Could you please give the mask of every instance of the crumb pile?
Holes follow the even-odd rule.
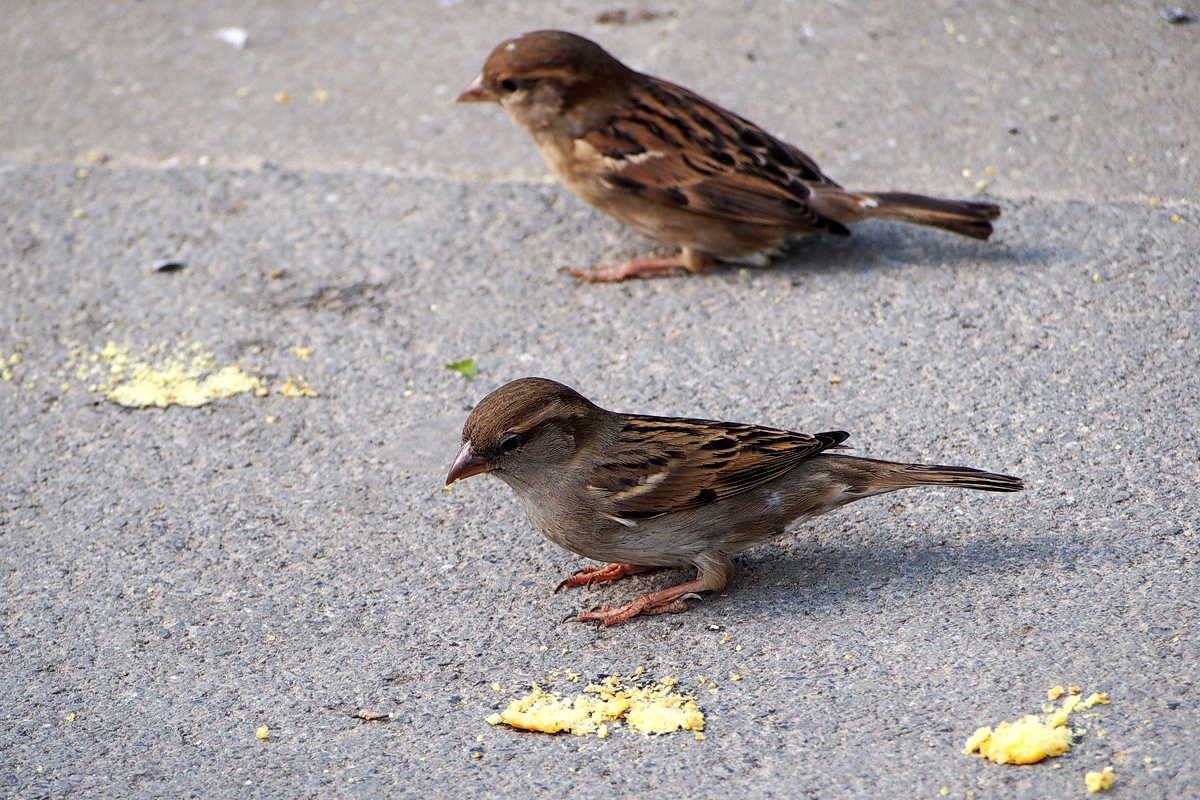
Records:
[[[213,355],[205,351],[201,343],[180,341],[173,345],[164,342],[148,347],[143,354],[136,356],[131,353],[131,348],[109,341],[105,347],[85,358],[76,352],[71,355],[81,359],[75,368],[75,377],[88,382],[89,391],[105,394],[107,398],[123,406],[134,408],[179,406],[196,407],[238,394],[252,392],[262,395],[267,392],[260,379],[247,374],[238,366],[218,366]]]
[[[1078,687],[1070,687],[1070,692],[1060,708],[1048,710],[1045,719],[1035,715],[1029,715],[1015,723],[1001,722],[994,728],[981,726],[965,743],[964,754],[978,753],[983,757],[1000,764],[1031,764],[1066,752],[1077,732],[1066,724],[1071,713],[1092,708],[1097,704],[1109,703],[1107,695],[1094,693],[1085,699],[1079,693]],[[1047,692],[1050,699],[1054,700],[1063,695],[1063,687],[1055,687]]]
[[[594,733],[600,738],[607,738],[610,725],[615,728],[623,723],[632,729],[644,733],[665,734],[680,730],[694,730],[698,738],[703,738],[704,716],[692,697],[676,693],[678,681],[671,678],[649,685],[629,685],[625,682],[632,679],[614,675],[597,684],[587,686],[584,693],[573,699],[564,700],[535,686],[529,695],[513,702],[503,712],[489,716],[487,720],[491,725],[506,724],[516,728],[553,733],[568,731],[580,737]]]

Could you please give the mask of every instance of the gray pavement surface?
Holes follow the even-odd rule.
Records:
[[[0,380],[0,795],[18,797],[600,796],[1082,798],[1084,773],[1112,764],[1120,778],[1112,797],[1181,798],[1200,796],[1200,601],[1197,591],[1200,388],[1200,239],[1195,142],[1200,24],[1167,26],[1153,4],[1062,3],[1045,13],[1020,4],[747,3],[733,18],[717,3],[680,4],[671,18],[626,27],[591,24],[602,5],[260,3],[233,16],[219,3],[115,2],[102,7],[9,3],[0,61],[0,185],[0,346],[11,380]],[[531,373],[559,379],[612,409],[760,422],[805,430],[846,429],[860,455],[975,466],[1025,476],[1029,490],[1014,496],[912,490],[866,501],[805,524],[791,538],[741,555],[733,584],[687,612],[601,630],[562,619],[574,610],[662,587],[678,575],[640,575],[609,587],[551,593],[582,561],[540,539],[502,483],[480,479],[441,489],[470,405],[502,382]],[[712,95],[804,147],[845,184],[971,195],[978,179],[1006,211],[990,244],[884,222],[860,225],[851,240],[811,239],[769,270],[721,268],[698,278],[577,287],[558,266],[614,262],[654,248],[546,181],[534,150],[497,112],[446,106],[495,42],[512,32],[556,24],[593,36],[629,61]],[[551,737],[489,726],[483,718],[560,669],[591,679],[639,668],[696,687],[708,736]],[[138,349],[182,337],[267,380],[270,396],[240,395],[199,409],[127,410],[88,390],[75,365],[110,341]],[[1037,712],[1056,683],[1109,694],[1070,753],[1030,767],[998,766],[959,752],[976,727]],[[301,374],[320,396],[291,399],[274,389]],[[229,24],[250,31],[244,51],[212,37]],[[443,365],[470,356],[480,373],[468,381]],[[350,716],[364,708],[390,715],[373,723]],[[153,272],[167,258],[187,264],[183,272]]]

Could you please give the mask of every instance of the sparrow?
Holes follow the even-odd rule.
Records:
[[[849,192],[823,173],[811,156],[686,88],[631,70],[591,40],[564,31],[542,30],[504,41],[493,50],[475,81],[457,97],[458,102],[497,102],[535,141],[548,166],[562,183],[584,201],[647,236],[682,248],[678,256],[634,259],[616,267],[568,270],[586,282],[620,281],[630,277],[664,275],[683,269],[694,274],[706,270],[716,259],[765,265],[790,239],[817,231],[848,237],[846,225],[872,216],[932,226],[986,241],[1001,210],[994,204],[932,198],[906,192]]]
[[[942,486],[1008,493],[1024,489],[1022,479],[965,467],[895,463],[839,454],[849,434],[840,430],[808,434],[750,424],[618,413],[602,409],[568,386],[534,376],[507,383],[482,399],[465,422],[461,446],[445,484],[488,472],[513,488],[533,526],[556,545],[605,565],[579,570],[556,588],[596,584],[660,568],[695,568],[697,579],[648,594],[620,608],[604,605],[578,614],[575,618],[610,626],[640,615],[686,612],[688,596],[723,588],[734,575],[733,554],[783,535],[794,523],[867,497],[918,486]]]

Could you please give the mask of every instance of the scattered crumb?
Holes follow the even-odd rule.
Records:
[[[1064,694],[1064,689],[1061,685],[1057,685],[1047,691],[1047,695],[1050,700],[1056,700]]]
[[[594,19],[596,24],[614,24],[618,25],[635,24],[643,22],[649,22],[664,18],[670,18],[676,16],[674,11],[659,12],[646,9],[639,9],[632,13],[622,8],[618,8],[599,12]]]
[[[704,717],[692,697],[676,693],[678,681],[668,678],[657,684],[640,686],[627,685],[624,681],[633,679],[613,674],[598,684],[588,685],[583,694],[571,699],[563,699],[536,686],[529,695],[513,702],[502,713],[489,715],[486,720],[493,725],[504,723],[516,728],[549,733],[568,731],[577,736],[595,734],[601,739],[609,736],[609,721],[615,726],[621,722],[642,733],[665,734],[680,730],[701,731],[704,726]]]
[[[1085,776],[1085,782],[1089,793],[1096,793],[1107,790],[1114,784],[1116,777],[1114,770],[1111,766],[1107,766],[1100,772],[1088,772]]]
[[[256,729],[255,735],[257,739],[264,740],[268,739],[270,731],[268,725],[264,725]]]
[[[292,399],[304,397],[315,397],[319,396],[317,392],[304,382],[303,377],[290,378],[277,390],[284,396]]]

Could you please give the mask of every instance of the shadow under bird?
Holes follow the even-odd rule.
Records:
[[[682,87],[630,69],[591,40],[563,31],[542,29],[501,43],[489,55],[478,78],[458,98],[458,102],[497,102],[535,141],[548,166],[563,184],[584,201],[647,236],[682,248],[677,256],[634,259],[616,267],[568,270],[576,277],[589,282],[619,281],[631,277],[669,274],[680,269],[701,273],[717,259],[763,265],[795,237],[820,232],[849,236],[846,225],[868,218],[885,218],[936,227],[981,240],[989,238],[1001,209],[995,204],[933,198],[906,192],[849,192],[823,173],[813,158],[747,120]]]
[[[860,499],[916,486],[942,486],[1011,493],[1025,488],[1020,478],[963,467],[895,463],[838,454],[849,434],[841,431],[807,434],[741,423],[617,413],[600,408],[571,388],[547,379],[530,377],[508,383],[486,396],[471,412],[463,428],[462,445],[445,484],[488,472],[513,487],[532,525],[556,545],[606,565],[582,570],[562,582],[558,588],[603,582],[659,568],[692,567],[697,579],[646,595],[623,607],[603,606],[578,614],[577,619],[611,626],[636,616],[687,611],[687,595],[723,588],[734,574],[733,554],[782,535],[799,519],[821,514]]]

